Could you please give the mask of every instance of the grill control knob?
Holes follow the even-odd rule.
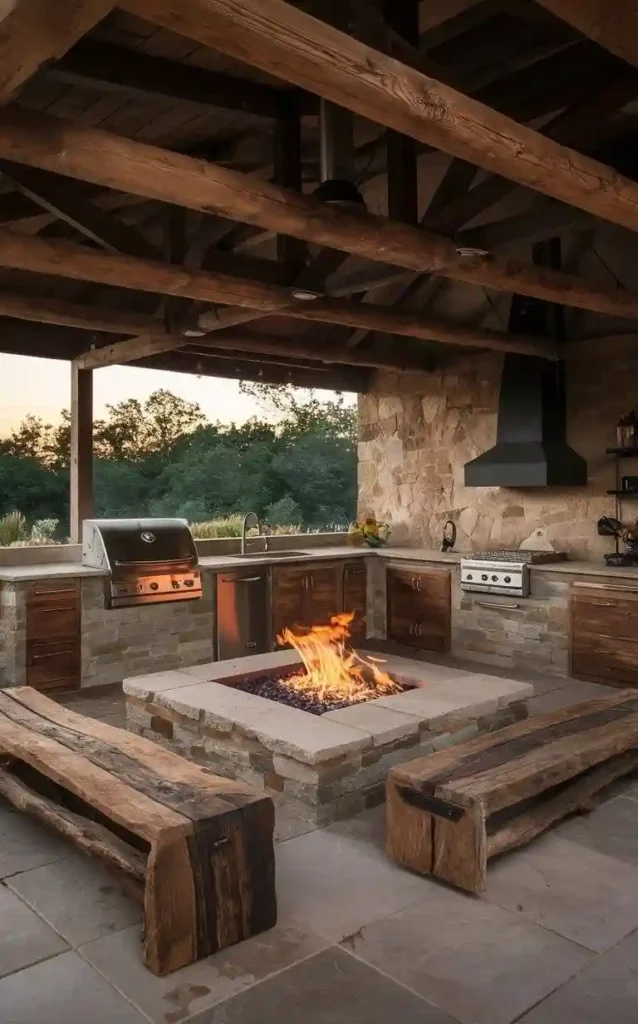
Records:
[[[192,587],[193,585],[193,580],[191,579],[186,579],[184,582],[187,587]]]
[[[466,578],[469,580],[471,580],[473,579],[473,575],[468,573]]]
[[[482,581],[486,581],[488,580],[488,576],[487,574],[483,574],[481,577]]]
[[[504,582],[508,584],[511,583],[511,578],[510,576],[506,576],[504,579]]]
[[[173,589],[179,589],[180,585],[180,583],[179,582],[174,580],[173,582],[172,580],[172,585]]]
[[[158,590],[159,585],[158,584],[157,582],[151,582],[150,585],[150,589],[154,591]]]
[[[139,593],[141,593],[143,589],[142,585],[140,584],[139,583],[136,587],[136,591]]]
[[[498,582],[498,576],[493,574],[491,578],[493,582]]]

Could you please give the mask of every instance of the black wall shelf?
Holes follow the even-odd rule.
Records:
[[[615,519],[622,521],[622,504],[624,500],[638,500],[638,490],[623,490],[621,487],[621,472],[620,468],[621,460],[626,459],[638,459],[638,445],[632,446],[619,446],[606,449],[606,454],[614,457],[615,467],[615,488],[607,490],[607,495],[614,496],[615,502]],[[620,547],[618,537],[615,540],[615,550],[618,555]]]

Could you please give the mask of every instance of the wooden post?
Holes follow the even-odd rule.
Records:
[[[81,543],[82,527],[83,520],[92,516],[93,512],[93,375],[91,370],[80,369],[74,360],[71,369],[71,446],[70,469],[70,539],[72,543]]]

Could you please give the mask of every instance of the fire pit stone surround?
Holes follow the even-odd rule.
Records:
[[[318,716],[234,688],[233,683],[252,674],[278,673],[301,665],[296,651],[277,652],[129,678],[124,681],[128,728],[220,773],[278,793],[290,811],[320,826],[382,801],[386,773],[394,764],[449,746],[527,717],[526,701],[534,690],[526,683],[403,658],[389,657],[384,668],[414,689],[350,706]]]

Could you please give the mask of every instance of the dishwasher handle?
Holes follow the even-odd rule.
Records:
[[[232,576],[234,577],[220,577],[220,582],[233,584],[238,583],[242,583],[261,582],[266,578],[264,576],[238,577]]]

